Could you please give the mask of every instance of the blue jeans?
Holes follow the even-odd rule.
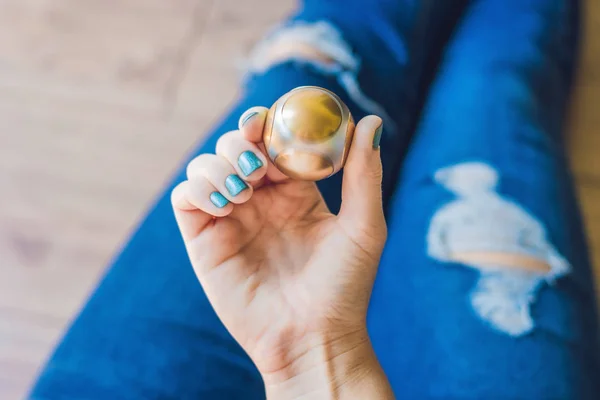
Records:
[[[270,106],[281,94],[300,85],[322,86],[340,94],[357,119],[376,109],[386,114],[386,131],[382,140],[385,203],[389,234],[370,305],[368,327],[375,350],[398,398],[415,399],[597,399],[600,394],[598,379],[600,367],[594,293],[582,224],[565,158],[561,135],[577,49],[578,3],[573,0],[481,0],[465,1],[409,0],[345,1],[343,8],[337,1],[306,0],[300,10],[275,35],[296,34],[316,44],[315,28],[323,21],[328,21],[319,40],[337,41],[331,55],[335,65],[290,60],[250,75],[244,95],[195,153],[213,152],[218,135],[236,128],[239,114],[254,105]],[[169,190],[184,178],[183,167],[122,251],[44,369],[30,397],[36,399],[263,399],[265,390],[258,372],[215,315],[192,271],[171,210]],[[516,255],[544,264],[546,273],[458,258],[457,254],[475,254],[479,252]],[[340,173],[318,184],[333,213],[340,209]],[[345,44],[352,49],[351,58],[342,50]]]

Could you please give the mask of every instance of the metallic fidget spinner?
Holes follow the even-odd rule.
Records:
[[[263,134],[263,139],[268,156],[280,171],[294,179],[316,181],[329,177],[339,171],[345,163],[354,132],[355,124],[352,116],[348,108],[337,95],[321,87],[306,86],[296,88],[279,98],[268,112]]]

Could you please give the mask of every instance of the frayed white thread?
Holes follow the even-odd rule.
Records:
[[[548,240],[544,226],[520,206],[498,195],[495,190],[499,179],[497,171],[485,163],[467,162],[441,169],[434,176],[436,182],[457,195],[458,199],[440,208],[433,217],[427,234],[428,254],[434,259],[445,262],[452,262],[454,253],[474,251],[488,251],[527,255],[544,262],[551,269],[546,273],[534,272],[499,266],[495,268],[462,262],[461,263],[480,272],[479,279],[471,294],[471,304],[477,314],[495,328],[512,336],[520,336],[533,331],[534,323],[531,313],[531,306],[542,283],[552,284],[556,278],[563,276],[570,272],[571,266],[556,250]]]
[[[476,286],[471,293],[471,303],[478,315],[496,328],[513,336],[519,336],[532,331],[535,326],[530,312],[530,308],[534,301],[536,292],[543,281],[542,276],[536,272],[514,270],[506,271],[506,267],[498,267],[495,271],[491,270],[480,271],[480,276]]]
[[[287,62],[294,62],[300,65],[306,65],[327,76],[334,76],[351,99],[366,112],[380,116],[384,122],[387,131],[392,133],[396,130],[396,126],[383,107],[363,93],[357,79],[361,64],[360,60],[345,41],[339,31],[330,23],[326,21],[320,21],[312,23],[297,21],[292,24],[279,27],[266,36],[266,38],[257,45],[244,65],[246,73],[246,79],[250,76],[263,73],[273,66]],[[271,48],[276,43],[286,42],[292,45],[296,43],[309,46],[333,61],[329,63],[303,59],[299,57],[291,57],[285,60],[280,60],[275,64],[269,63]]]

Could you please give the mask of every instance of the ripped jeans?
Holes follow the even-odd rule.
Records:
[[[577,2],[572,0],[372,1],[323,2],[306,0],[301,10],[261,45],[250,62],[245,94],[195,153],[212,152],[220,134],[236,128],[239,115],[253,105],[269,106],[285,92],[301,85],[317,85],[334,91],[348,104],[357,119],[374,112],[384,116],[386,128],[381,146],[384,169],[384,194],[389,233],[370,305],[368,327],[376,353],[399,399],[597,399],[600,393],[595,299],[582,224],[564,153],[562,133],[577,47]],[[54,353],[30,395],[35,399],[264,399],[264,388],[256,368],[217,319],[193,273],[171,211],[168,188],[140,225]],[[292,59],[272,65],[261,65],[262,53],[277,39],[306,42],[334,61],[329,64]],[[318,184],[333,213],[340,209],[340,173]],[[523,259],[523,265],[509,265],[503,255]],[[184,180],[183,168],[172,182]]]

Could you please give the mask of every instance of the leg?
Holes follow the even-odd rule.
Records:
[[[32,398],[141,398],[264,399],[263,384],[252,363],[218,320],[194,276],[172,213],[169,196],[173,186],[186,178],[182,169],[142,223],[68,332],[42,374],[32,394]],[[212,152],[220,134],[237,128],[237,120],[244,110],[255,105],[269,105],[288,90],[300,85],[318,85],[340,93],[358,116],[364,114],[351,103],[334,80],[311,71],[285,63],[252,80],[245,96],[196,152]]]
[[[433,87],[422,122],[405,162],[402,180],[393,201],[390,235],[373,295],[369,318],[370,332],[383,365],[400,398],[517,399],[591,399],[597,397],[599,368],[595,303],[583,230],[560,136],[565,117],[565,107],[576,59],[578,2],[569,0],[473,0],[442,63],[440,75]]]
[[[263,385],[251,362],[229,335],[214,313],[192,271],[173,217],[168,195],[175,183],[184,179],[181,171],[138,229],[68,332],[43,372],[32,394],[32,398],[148,398],[257,399],[264,398]],[[329,28],[319,43],[329,43],[335,51],[331,54],[314,47],[314,31],[310,26],[320,14],[307,8],[299,14],[311,12],[311,19],[306,19],[309,29],[303,31],[308,39],[307,46],[289,46],[284,56],[277,52],[275,44],[253,60],[255,74],[249,81],[245,95],[196,153],[212,152],[219,135],[237,127],[237,119],[244,110],[253,105],[270,105],[285,92],[300,85],[318,85],[338,93],[349,106],[357,119],[365,115],[363,96],[357,96],[357,71],[344,66],[344,60],[360,61],[361,53],[351,54],[345,41]],[[339,209],[341,176],[337,176],[321,183],[320,187],[332,210]],[[406,2],[407,25],[404,30],[397,28],[395,39],[400,42],[413,31],[414,24],[408,24],[420,14],[419,2]],[[405,68],[387,77],[407,87],[417,80],[409,72],[414,59],[404,60]],[[392,136],[388,135],[385,162],[388,171],[402,150]],[[370,64],[370,68],[382,68],[385,64],[385,54],[379,55],[383,60],[366,59],[372,55],[363,57],[363,62],[380,62],[379,66]],[[375,103],[386,110],[389,106],[390,100]],[[278,36],[285,39],[290,30],[283,29]],[[385,191],[390,193],[392,180],[388,178]],[[266,62],[261,69],[255,64],[259,61]],[[338,27],[343,34],[346,25]]]
[[[333,75],[352,101],[365,112],[380,115],[385,123],[382,157],[384,166],[384,198],[388,198],[397,179],[397,174],[416,121],[426,89],[437,64],[437,58],[468,0],[451,0],[442,2],[434,0],[378,0],[368,2],[368,8],[364,0],[304,0],[302,8],[258,47],[248,65],[252,72],[261,73],[273,65],[282,61],[294,60],[298,65],[309,64],[324,74]],[[332,210],[337,210],[339,205],[337,201]],[[331,186],[328,181],[321,189]]]

